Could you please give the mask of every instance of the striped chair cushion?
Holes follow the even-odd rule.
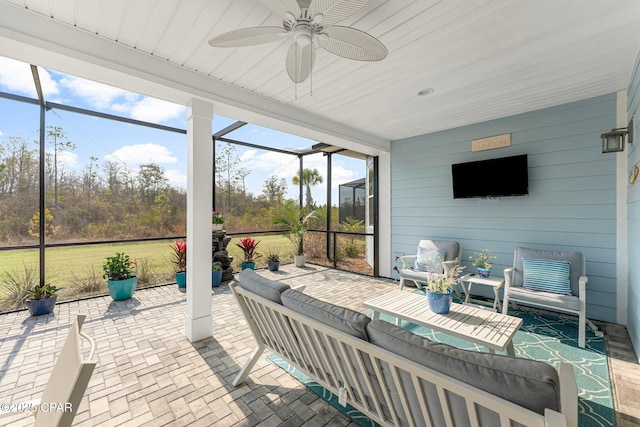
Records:
[[[558,294],[571,295],[570,280],[570,263],[565,261],[552,260],[546,259],[529,259],[523,258],[523,287],[528,290],[549,292]]]

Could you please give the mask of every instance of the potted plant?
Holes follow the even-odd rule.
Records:
[[[213,263],[212,264],[212,287],[217,287],[221,284],[222,274],[222,268],[220,264],[221,263],[215,262]]]
[[[107,257],[102,267],[104,272],[103,277],[107,280],[110,294],[113,300],[117,301],[129,299],[133,296],[137,283],[137,278],[135,274],[135,270],[136,266],[135,261],[130,259],[128,254],[116,252],[115,256]]]
[[[472,265],[477,268],[478,275],[485,278],[489,277],[493,265],[491,261],[496,259],[498,257],[491,254],[491,249],[483,249],[480,251],[475,253],[469,257],[469,260],[472,261]]]
[[[452,300],[452,294],[453,288],[458,282],[460,273],[464,268],[459,265],[458,260],[452,261],[442,262],[438,256],[435,262],[436,268],[434,269],[435,273],[431,273],[427,285],[426,293],[428,300],[430,310],[435,313],[442,314],[448,314]]]
[[[31,316],[38,316],[48,314],[52,312],[57,300],[57,292],[62,289],[49,284],[39,284],[34,287],[34,289],[29,291],[31,298],[27,299],[26,304]]]
[[[221,212],[215,211],[216,210],[212,211],[212,230],[214,231],[218,231],[223,229],[223,226],[225,219]]]
[[[285,206],[283,215],[276,216],[273,220],[273,224],[279,226],[286,227],[289,233],[289,237],[294,247],[294,260],[296,267],[304,267],[306,260],[304,254],[304,248],[303,243],[304,235],[308,229],[308,224],[311,219],[317,219],[315,210],[308,213],[301,207],[297,205],[292,201],[288,201]]]
[[[244,258],[244,262],[241,263],[241,269],[243,270],[248,269],[255,270],[255,259],[259,258],[261,255],[255,252],[257,247],[260,242],[255,240],[250,237],[246,237],[239,242],[235,244],[243,251]]]
[[[278,253],[270,249],[269,249],[267,253],[268,270],[273,272],[279,270],[280,261],[280,257]]]
[[[172,251],[172,262],[174,266],[176,282],[180,291],[184,292],[186,289],[186,282],[187,244],[185,240],[180,241],[175,241],[171,247]]]

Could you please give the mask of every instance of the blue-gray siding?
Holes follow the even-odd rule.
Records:
[[[601,154],[600,133],[615,127],[616,95],[612,94],[591,99],[449,130],[391,142],[391,175],[392,255],[414,254],[419,238],[458,240],[463,245],[463,264],[468,265],[467,259],[474,251],[489,247],[498,257],[493,274],[500,275],[505,267],[512,265],[514,248],[521,246],[545,249],[582,251],[587,257],[588,291],[588,317],[616,322],[616,174],[615,154]],[[451,164],[513,155],[528,154],[529,170],[529,196],[494,199],[452,199]],[[471,153],[471,140],[511,132],[511,147]]]
[[[629,187],[627,195],[628,208],[627,212],[628,224],[628,257],[629,273],[628,277],[627,320],[628,330],[635,349],[636,354],[640,357],[640,179],[636,184]],[[629,167],[640,163],[639,135],[640,129],[640,57],[636,62],[632,78],[628,88],[628,118],[634,117],[635,141],[627,149]]]

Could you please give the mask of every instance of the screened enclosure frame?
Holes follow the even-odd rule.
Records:
[[[39,219],[38,228],[39,232],[38,244],[6,246],[1,246],[0,251],[32,249],[39,249],[39,276],[40,284],[44,285],[46,281],[46,264],[45,254],[47,248],[94,245],[145,242],[186,238],[183,236],[169,236],[128,239],[97,240],[77,242],[46,243],[46,179],[46,163],[45,159],[46,143],[47,112],[51,110],[59,110],[169,132],[186,135],[188,130],[178,128],[73,106],[66,105],[45,100],[41,84],[37,66],[30,66],[38,99],[5,92],[0,92],[1,99],[39,106],[39,137],[38,141],[39,159],[38,207]],[[237,121],[223,129],[212,134],[214,173],[212,179],[215,184],[216,141],[223,142],[240,146],[280,153],[297,157],[299,161],[299,172],[302,177],[305,156],[323,152],[315,146],[311,150],[295,151],[261,145],[225,137],[248,123]],[[354,233],[364,236],[372,236],[374,240],[374,250],[373,276],[378,277],[378,256],[377,197],[375,197],[375,216],[374,233]],[[334,243],[337,235],[345,232],[331,231],[331,209],[328,209],[327,224],[327,230],[309,230],[316,232],[323,232],[327,234],[327,260],[333,259],[335,269],[335,255],[331,256],[329,248],[332,233]],[[327,159],[327,206],[331,208],[331,199],[332,177],[331,173],[332,153],[324,152]],[[304,193],[304,186],[300,179],[298,200],[303,207]],[[258,234],[281,233],[283,230],[263,230],[251,234]],[[211,209],[215,210],[215,192],[216,185],[213,185],[213,205]],[[248,234],[245,232],[232,232],[229,236]],[[377,182],[373,190],[377,195]],[[374,157],[374,163],[377,163],[377,157]]]

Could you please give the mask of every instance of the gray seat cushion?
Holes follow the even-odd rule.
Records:
[[[529,304],[534,305],[551,308],[552,307],[564,311],[580,312],[580,302],[579,297],[571,295],[565,295],[554,293],[528,290],[522,287],[511,287],[508,292],[509,299],[512,301],[522,301]]]
[[[435,343],[390,323],[375,319],[367,327],[370,342],[420,364],[536,412],[543,415],[545,408],[560,410],[560,390],[558,372],[551,366],[542,362],[487,353],[482,353],[458,349],[445,344]]]
[[[281,293],[291,288],[289,285],[273,280],[268,279],[256,273],[253,270],[247,269],[240,272],[238,276],[238,285],[243,288],[271,301],[282,304]]]
[[[518,248],[515,253],[514,260],[514,268],[515,266],[512,287],[523,287],[523,259],[546,259],[562,261],[566,261],[570,263],[570,283],[571,291],[574,296],[579,296],[579,277],[586,273],[582,271],[583,265],[583,255],[579,252],[574,251],[568,252],[553,251],[525,248]]]
[[[295,290],[290,289],[283,292],[281,296],[283,305],[288,308],[305,316],[358,338],[368,341],[366,327],[371,319],[364,314],[350,309],[319,300],[313,297]]]

